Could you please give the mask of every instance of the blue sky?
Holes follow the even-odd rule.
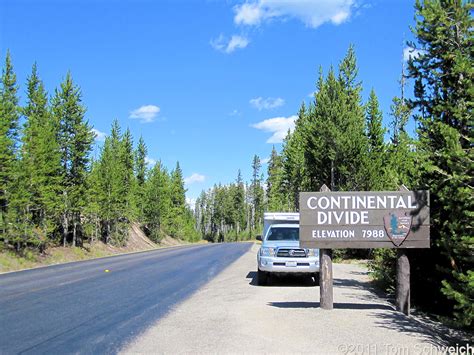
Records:
[[[196,198],[200,192],[218,182],[227,183],[235,180],[239,167],[246,181],[250,179],[252,158],[255,153],[263,159],[268,157],[273,145],[280,150],[282,134],[290,127],[302,101],[310,102],[309,94],[314,91],[319,65],[325,70],[341,61],[351,42],[355,47],[365,101],[371,88],[375,88],[388,125],[391,99],[400,93],[398,82],[406,39],[410,39],[414,13],[412,1],[380,0],[177,0],[150,1],[88,0],[0,0],[0,57],[3,64],[6,51],[10,50],[21,89],[21,97],[25,97],[25,81],[35,60],[48,91],[52,94],[69,69],[76,83],[81,87],[87,111],[86,117],[98,132],[98,147],[103,134],[108,134],[113,119],[118,119],[122,127],[131,129],[136,142],[141,134],[147,143],[150,162],[160,160],[171,170],[179,159],[186,180],[189,198]]]

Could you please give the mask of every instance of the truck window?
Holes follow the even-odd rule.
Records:
[[[298,241],[299,239],[299,228],[271,228],[269,233],[268,236],[267,240],[272,241],[277,241],[281,240],[290,241]]]

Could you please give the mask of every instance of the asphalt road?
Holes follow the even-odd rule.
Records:
[[[116,353],[121,347],[165,315],[177,304],[187,298],[226,267],[250,249],[252,243],[228,243],[174,248],[55,266],[0,275],[0,354],[24,354]]]

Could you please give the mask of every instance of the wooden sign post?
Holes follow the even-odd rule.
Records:
[[[410,313],[410,267],[409,260],[404,249],[399,249],[397,259],[397,274],[396,297],[396,309],[402,312],[407,315],[411,314]]]
[[[410,304],[410,265],[408,257],[404,249],[397,249],[397,273],[396,296],[396,309],[407,315],[410,315]],[[403,184],[400,188],[400,191],[409,191]]]
[[[320,289],[320,305],[322,309],[329,310],[333,310],[333,287],[332,264],[332,249],[320,249],[319,255],[320,265],[319,281]],[[328,192],[331,190],[324,184],[319,191],[323,192]]]
[[[396,301],[397,309],[406,314],[410,314],[410,268],[408,258],[403,249],[410,248],[430,248],[429,191],[409,191],[404,187],[399,191],[332,192],[324,185],[319,192],[300,192],[300,248],[320,248],[320,283],[321,307],[328,310],[333,309],[333,286],[331,249],[340,248],[399,248],[397,263],[397,294]]]

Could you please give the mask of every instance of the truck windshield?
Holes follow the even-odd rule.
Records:
[[[277,241],[281,240],[290,241],[298,241],[299,239],[299,228],[271,228],[268,235],[267,240],[272,241]]]

